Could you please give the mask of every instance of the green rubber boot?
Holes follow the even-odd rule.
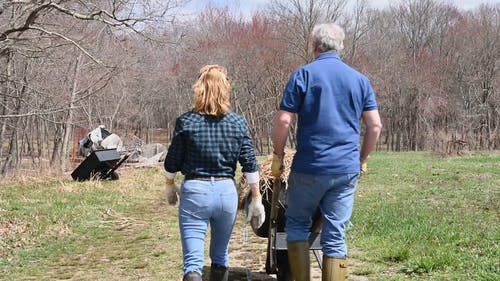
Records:
[[[287,242],[288,253],[288,257],[291,271],[294,281],[310,281],[310,268],[309,247],[309,243],[306,241],[298,241],[296,242]]]
[[[322,269],[322,281],[343,281],[346,279],[347,271],[347,259],[335,258],[331,257],[323,256]]]

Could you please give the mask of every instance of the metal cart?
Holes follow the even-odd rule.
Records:
[[[286,219],[285,215],[287,190],[283,187],[286,183],[279,181],[274,181],[271,188],[264,190],[262,197],[262,202],[264,206],[266,215],[265,221],[261,227],[257,229],[252,228],[254,233],[260,237],[267,238],[268,242],[266,258],[266,273],[271,274],[276,274],[278,281],[293,281],[288,260],[288,255],[285,228]],[[321,258],[320,233],[322,223],[320,210],[318,208],[313,218],[313,223],[309,238],[310,250],[312,250],[320,268],[322,264]]]
[[[77,168],[73,171],[71,175],[74,180],[78,181],[82,181],[94,179],[99,180],[119,180],[119,175],[115,172],[121,165],[124,162],[130,157],[131,153],[128,153],[122,156],[118,153],[117,149],[106,149],[102,150],[96,150],[91,152]]]

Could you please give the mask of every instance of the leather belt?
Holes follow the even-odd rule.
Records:
[[[190,175],[186,175],[185,178],[185,180],[191,180],[208,181],[212,181],[212,179],[215,181],[220,181],[225,180],[232,179],[232,177],[226,176],[219,177],[203,176]]]

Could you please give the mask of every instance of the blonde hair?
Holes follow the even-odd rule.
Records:
[[[230,84],[227,78],[227,72],[224,67],[217,65],[206,65],[201,68],[198,80],[193,86],[194,94],[194,111],[204,115],[208,115],[218,117],[224,115],[230,111]]]

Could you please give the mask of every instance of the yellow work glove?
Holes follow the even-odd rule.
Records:
[[[250,222],[253,229],[257,229],[261,227],[265,220],[265,211],[264,207],[262,203],[262,198],[260,194],[256,197],[252,196],[251,202],[250,203],[248,207],[248,212],[246,220],[248,222]]]
[[[366,159],[360,159],[360,174],[362,175],[367,172],[368,168],[367,167],[367,159],[369,158],[364,158]]]
[[[275,179],[280,178],[282,174],[284,171],[283,158],[274,153],[273,152],[273,157],[271,167],[271,174]]]
[[[166,182],[166,189],[165,193],[166,199],[169,205],[174,205],[177,203],[178,199],[178,196],[177,198],[180,189],[175,183],[174,179],[167,179]]]

